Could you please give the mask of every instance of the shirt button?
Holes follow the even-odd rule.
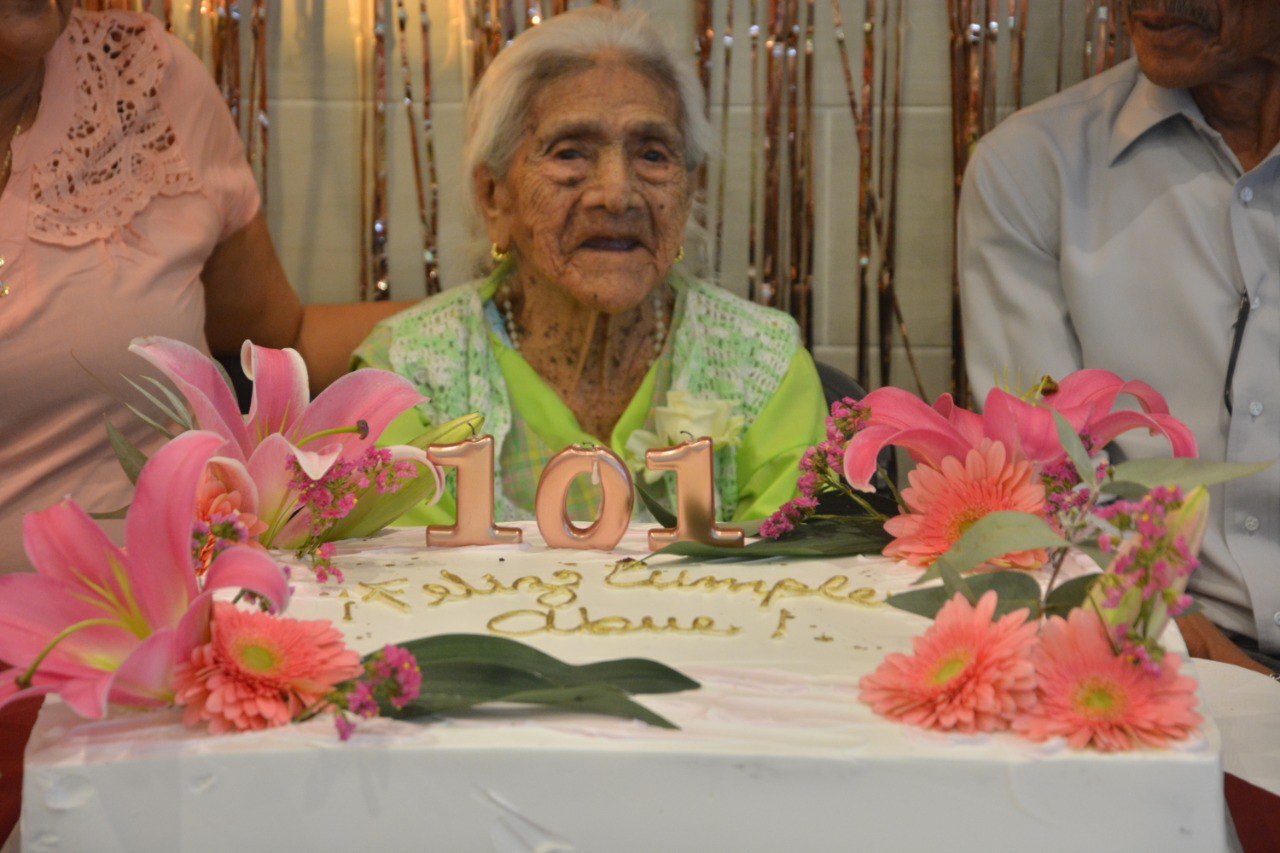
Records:
[[[1252,401],[1249,406],[1249,411],[1252,416],[1257,417],[1263,413],[1264,409],[1263,403],[1259,401]]]
[[[1244,521],[1243,525],[1246,530],[1250,532],[1254,532],[1258,530],[1260,525],[1259,518],[1252,516],[1248,516]]]
[[[1274,624],[1280,625],[1280,612],[1276,612],[1273,617]]]
[[[1253,191],[1251,187],[1246,186],[1240,190],[1239,196],[1242,202],[1246,204],[1250,203],[1253,199],[1254,195]]]
[[[1260,297],[1256,296],[1252,298],[1250,305],[1252,310],[1256,310],[1260,307],[1261,301]]]

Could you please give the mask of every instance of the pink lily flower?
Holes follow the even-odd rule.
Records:
[[[188,658],[193,647],[208,641],[213,591],[222,588],[247,589],[262,596],[279,610],[287,604],[289,590],[283,570],[262,551],[241,547],[230,547],[211,562],[201,590],[194,568],[192,533],[197,487],[207,463],[224,441],[215,433],[194,431],[179,436],[159,450],[140,472],[134,499],[125,519],[125,549],[117,548],[81,508],[69,499],[24,519],[24,546],[37,573],[0,575],[0,660],[14,667],[0,675],[0,706],[27,696],[56,693],[76,712],[92,720],[103,717],[108,701],[138,707],[159,707],[173,702],[171,678],[175,664]]]
[[[259,540],[264,547],[293,547],[306,537],[310,516],[300,511],[290,484],[292,458],[311,479],[320,479],[338,460],[351,461],[364,455],[394,418],[424,399],[406,379],[387,371],[366,369],[347,374],[310,401],[306,365],[294,349],[273,349],[244,342],[241,354],[242,369],[255,384],[249,414],[242,417],[234,395],[211,358],[185,343],[161,337],[136,338],[129,348],[160,369],[185,397],[199,429],[215,432],[225,440],[215,460],[217,478],[242,496],[244,509],[268,525]],[[421,450],[407,447],[391,448],[393,459],[412,459],[440,476]]]
[[[949,394],[941,395],[931,407],[908,392],[888,386],[869,393],[863,401],[871,413],[866,426],[850,439],[844,458],[844,475],[853,488],[870,491],[878,453],[888,444],[905,448],[913,460],[937,468],[946,457],[962,458],[985,438],[1001,441],[1008,449],[1032,462],[1039,469],[1064,457],[1052,412],[1057,411],[1084,437],[1090,450],[1101,448],[1118,436],[1132,429],[1144,428],[1167,439],[1174,457],[1194,457],[1198,453],[1195,438],[1187,426],[1169,414],[1166,400],[1146,383],[1125,380],[1105,370],[1080,370],[1065,378],[1054,391],[1033,404],[998,388],[990,390],[981,415],[957,407]],[[1120,395],[1132,396],[1141,410],[1111,411]]]

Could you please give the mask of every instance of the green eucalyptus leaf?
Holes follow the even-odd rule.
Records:
[[[1013,571],[1002,571],[975,575],[965,579],[976,600],[989,590],[997,592],[998,602],[995,614],[996,618],[1017,610],[1025,608],[1036,614],[1040,607],[1040,588],[1035,578],[1025,572]],[[946,602],[955,596],[955,592],[947,590],[946,585],[934,585],[889,596],[885,601],[891,606],[932,619]]]
[[[1085,542],[1076,544],[1073,548],[1089,558],[1100,568],[1105,568],[1110,562],[1113,555],[1104,553],[1094,540]]]
[[[666,528],[676,528],[678,521],[676,514],[670,510],[644,482],[642,477],[636,477],[633,481],[634,488],[642,503],[652,516],[657,524]]]
[[[136,485],[140,473],[147,460],[147,456],[114,427],[112,423],[104,415],[104,422],[109,442],[124,472],[131,482]]]
[[[988,514],[972,524],[942,557],[959,572],[966,572],[1007,554],[1041,548],[1067,547],[1069,543],[1060,536],[1041,517],[1028,513],[1009,511],[1000,511]]]
[[[1059,412],[1051,410],[1057,432],[1058,439],[1082,482],[1092,485],[1096,485],[1098,477],[1097,473],[1092,464],[1088,453],[1074,428]]]
[[[1114,467],[1112,477],[1114,481],[1136,483],[1149,489],[1158,486],[1177,486],[1185,492],[1199,486],[1208,486],[1256,474],[1268,468],[1274,461],[1247,463],[1216,462],[1202,459],[1179,459],[1145,458],[1122,462]],[[1112,494],[1112,483],[1106,483],[1103,489]]]
[[[960,593],[972,604],[976,603],[977,599],[973,591],[957,569],[944,554],[936,560],[934,566],[942,580],[944,587],[949,595]]]
[[[1045,601],[1044,615],[1066,617],[1070,611],[1079,607],[1083,604],[1091,587],[1101,575],[1101,573],[1091,573],[1070,580],[1060,584],[1050,592]]]
[[[1107,480],[1101,484],[1101,491],[1112,496],[1126,500],[1140,500],[1150,492],[1149,487],[1131,481]]]
[[[770,557],[830,557],[869,554],[879,554],[892,538],[884,532],[882,521],[864,516],[811,520],[798,525],[793,532],[777,540],[761,539],[750,542],[740,548],[724,548],[693,542],[679,542],[659,550],[657,555],[671,555],[700,560],[714,559],[749,560]]]

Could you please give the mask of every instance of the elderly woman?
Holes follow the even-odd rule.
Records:
[[[92,510],[113,510],[128,502],[133,489],[116,461],[102,424],[105,415],[134,443],[150,450],[160,438],[126,410],[122,400],[146,405],[121,377],[143,375],[148,366],[126,350],[134,336],[166,335],[215,352],[236,352],[246,337],[270,346],[296,346],[308,360],[316,386],[345,371],[351,349],[387,309],[384,305],[302,307],[285,279],[259,208],[259,195],[230,114],[204,66],[151,16],[123,12],[89,13],[73,9],[73,0],[0,0],[0,365],[0,572],[25,568],[20,521],[26,512],[44,509],[69,494]]]
[[[645,449],[710,434],[717,443],[715,487],[721,518],[745,519],[766,516],[795,494],[796,465],[806,447],[821,440],[825,406],[819,381],[792,319],[687,276],[679,269],[697,172],[705,159],[710,134],[694,72],[639,17],[595,6],[561,15],[520,35],[488,68],[469,105],[466,165],[497,268],[488,278],[446,292],[382,323],[356,353],[358,363],[394,370],[417,384],[431,401],[394,424],[385,440],[402,442],[432,423],[477,410],[497,446],[495,504],[498,518],[531,518],[538,476],[549,457],[572,443],[606,444],[638,469]],[[579,518],[594,515],[592,488],[580,477],[569,510]],[[451,500],[403,518],[404,523],[447,520],[454,514]]]

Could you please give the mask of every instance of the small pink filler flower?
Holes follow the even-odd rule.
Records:
[[[939,469],[922,463],[908,475],[910,486],[902,491],[902,498],[908,510],[885,523],[885,531],[896,538],[884,548],[884,554],[920,567],[929,567],[957,541],[972,524],[994,511],[1014,511],[1039,514],[1045,505],[1045,488],[1030,462],[1014,459],[1002,442],[985,439],[976,448],[969,450],[964,460],[951,456],[942,458]],[[993,561],[994,565],[1026,569],[1039,568],[1048,557],[1043,549],[1011,553]]]
[[[937,730],[954,730],[967,733],[1001,730],[1035,702],[1035,676],[1029,653],[1035,642],[1035,623],[1028,623],[1025,608],[992,621],[998,598],[994,592],[986,592],[974,607],[959,593],[945,604],[925,634],[913,640],[914,655],[890,654],[873,673],[860,679],[860,700],[888,719]]]
[[[174,676],[176,703],[186,706],[183,722],[191,727],[205,721],[214,735],[234,730],[256,730],[285,725],[327,696],[338,683],[357,677],[363,672],[357,653],[346,648],[342,634],[327,621],[303,621],[236,609],[232,604],[217,602],[211,626],[211,641],[193,650],[188,661],[178,664]]]
[[[1102,751],[1128,751],[1141,744],[1163,748],[1169,741],[1186,739],[1203,720],[1196,712],[1195,679],[1178,675],[1181,659],[1175,654],[1164,655],[1155,674],[1138,663],[1114,654],[1097,613],[1080,607],[1070,613],[1066,620],[1053,616],[1044,627],[1039,645],[1032,654],[1038,681],[1038,704],[1013,722],[1014,731],[1038,742],[1053,737],[1064,737],[1072,748],[1094,747]]]

